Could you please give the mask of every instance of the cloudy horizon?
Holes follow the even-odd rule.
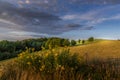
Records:
[[[119,10],[120,5],[120,1],[118,0],[85,0],[87,1],[79,0],[0,0],[0,40],[20,40],[30,38],[48,37],[57,36],[55,37],[60,37],[72,39],[85,39],[92,36],[96,38],[109,39],[119,39],[120,37],[120,8]]]

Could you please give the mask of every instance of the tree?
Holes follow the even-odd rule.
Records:
[[[48,39],[46,43],[45,44],[45,49],[49,49],[50,44],[49,46],[50,42],[51,44],[51,39]]]
[[[92,37],[88,38],[89,43],[90,42],[93,42],[94,41],[94,37]]]
[[[55,47],[60,47],[69,46],[70,44],[69,40],[68,39],[64,39],[53,37],[54,38],[49,38],[45,44],[45,48],[48,49],[57,48]]]
[[[64,46],[69,46],[70,44],[69,40],[67,39],[65,39],[63,43]]]
[[[86,43],[85,42],[85,40],[82,40],[82,44]]]
[[[74,46],[76,45],[76,41],[75,40],[71,40],[71,45]]]
[[[78,42],[80,43],[81,41],[79,38]]]

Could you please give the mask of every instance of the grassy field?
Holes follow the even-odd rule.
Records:
[[[6,66],[9,64],[11,64],[15,58],[11,59],[0,61],[0,77],[1,75],[1,74],[3,70],[5,67]]]
[[[78,46],[70,47],[70,51],[74,53],[78,53],[82,56],[87,56],[89,59],[94,58],[120,58],[120,41],[110,40],[104,40],[100,41],[93,43],[85,45]]]
[[[101,40],[91,43],[83,45],[76,46],[70,47],[69,46],[70,52],[71,53],[76,53],[86,59],[88,62],[93,59],[97,59],[95,60],[99,59],[101,60],[111,58],[120,58],[120,41],[110,40],[102,40],[100,41]],[[94,71],[94,67],[96,70],[96,72],[94,73],[91,72],[90,75],[92,74],[93,78],[94,76],[94,75],[98,77],[97,74],[97,72],[99,73],[99,71],[103,69],[104,71],[104,69],[108,70],[108,72],[113,74],[116,68],[118,72],[115,72],[116,73],[118,73],[119,72],[117,68],[119,68],[119,66],[115,67],[117,66],[114,66],[114,61],[111,65],[111,61],[110,63],[108,62],[107,64],[103,62],[96,62],[100,64],[98,65],[97,63],[97,66],[95,62],[95,64],[91,64],[91,63],[88,65],[81,64],[85,67],[81,67],[80,65],[81,69],[86,69],[84,68],[88,69],[87,73],[89,74],[89,71]],[[9,59],[11,60],[0,61],[0,77],[4,68],[5,70],[5,66],[12,63],[13,60],[14,62],[14,59]],[[45,58],[47,60],[48,59],[47,65],[50,60],[52,55],[51,54],[50,54],[47,59],[46,58],[46,57],[43,56],[43,58]],[[108,79],[98,79],[101,80],[108,80],[109,76],[109,73],[106,78]],[[63,60],[63,63],[65,59],[66,62],[66,59],[70,60],[72,59],[68,59],[70,58],[66,56],[67,57]],[[28,58],[30,57],[26,57],[24,61],[28,60],[31,61],[31,59],[29,60]],[[63,69],[63,73],[59,73],[62,75],[63,74],[67,74],[66,75],[68,74],[64,73],[64,71]],[[86,71],[83,71],[82,75],[83,74],[81,77],[85,76],[84,75],[83,73]],[[62,56],[62,52],[61,54],[60,52],[61,56],[57,56],[60,57],[65,57],[63,56]],[[69,74],[74,76],[72,77],[76,77],[73,75],[73,71],[72,74]],[[75,79],[78,80],[84,80],[84,79]],[[29,75],[29,72],[25,73],[28,75]],[[32,76],[33,79],[30,80],[34,80],[35,74],[33,78]],[[65,79],[58,79],[61,80],[67,80]],[[58,76],[54,78],[61,77],[57,75]],[[56,56],[56,54],[55,54],[52,56]],[[92,80],[93,80],[92,78],[88,80]],[[65,68],[64,66],[65,69],[69,68],[67,67]],[[36,65],[39,63],[35,63]],[[75,80],[73,79],[71,78],[71,80]],[[74,57],[70,57],[73,58],[74,60]],[[76,58],[75,58],[76,60],[78,59]],[[12,68],[11,66],[10,70]],[[61,67],[62,70],[63,67]],[[30,74],[33,75],[33,73]],[[98,75],[102,75],[100,74],[98,74]],[[51,76],[54,77],[54,76],[55,75]],[[49,79],[52,80],[52,79],[53,78]],[[42,52],[45,53],[47,52]],[[69,60],[68,63],[70,62]],[[16,68],[15,65],[14,67]],[[22,80],[24,79],[19,79]],[[38,53],[40,53],[39,51]],[[54,53],[56,53],[55,51]],[[62,59],[64,58],[60,58]],[[44,65],[46,65],[45,63]],[[38,75],[37,73],[36,75]],[[38,77],[40,77],[39,75]],[[65,75],[64,77],[66,77]],[[14,80],[13,78],[12,80]],[[25,78],[24,80],[26,80]],[[85,79],[85,80],[86,80],[88,79]],[[93,79],[95,80],[97,79]],[[118,78],[117,80],[119,80]],[[76,62],[75,63],[76,65]],[[111,66],[113,67],[110,67]],[[71,68],[70,69],[71,71]],[[89,75],[88,76],[89,78]]]

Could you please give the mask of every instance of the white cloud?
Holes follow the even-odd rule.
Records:
[[[11,29],[2,27],[0,27],[0,40],[21,40],[29,38],[35,38],[39,37],[50,36],[46,34],[32,32],[28,32],[24,31]]]
[[[8,24],[17,25],[9,21],[2,19],[0,19],[0,22]]]
[[[120,20],[120,14],[118,14],[110,17],[102,18],[98,18],[94,20],[90,21],[88,21],[87,25],[94,25],[99,24],[106,21],[115,20]]]
[[[78,15],[74,14],[70,14],[60,17],[64,20],[71,20],[79,18],[78,17]]]
[[[114,5],[112,6],[107,6],[99,9],[93,10],[87,11],[89,12],[84,13],[80,14],[82,13],[78,14],[80,13],[72,14],[68,14],[61,17],[63,20],[68,21],[72,21],[82,23],[86,25],[94,26],[95,25],[101,23],[105,21],[112,20],[119,20],[120,18],[120,14],[117,13],[120,12],[120,9],[117,8],[120,7],[120,5]]]
[[[18,36],[33,36],[34,38],[35,34],[37,36],[49,36],[47,34],[39,33],[32,32],[22,31],[12,31],[8,33],[10,33],[10,34]]]

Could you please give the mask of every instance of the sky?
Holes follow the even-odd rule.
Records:
[[[50,37],[59,37],[73,39],[86,39],[92,36],[96,38],[107,39],[120,39],[120,0],[0,0],[0,40],[20,40],[30,38]]]

